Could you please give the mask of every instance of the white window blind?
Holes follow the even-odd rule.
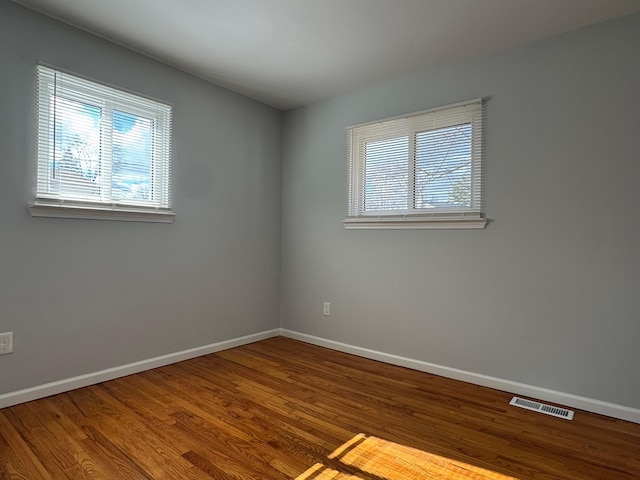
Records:
[[[348,128],[349,154],[349,201],[348,216],[344,223],[347,228],[414,228],[449,227],[482,228],[487,222],[482,217],[482,137],[483,106],[481,99],[470,101],[351,127]]]
[[[121,218],[126,220],[171,221],[171,142],[172,108],[168,105],[43,66],[38,66],[38,151],[36,201],[31,209],[32,215],[102,218]],[[101,214],[101,212],[115,212],[114,216]]]

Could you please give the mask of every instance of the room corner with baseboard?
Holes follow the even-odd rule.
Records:
[[[640,240],[640,227],[624,219],[634,217],[634,179],[640,172],[635,156],[637,79],[640,75],[638,52],[631,46],[638,41],[640,16],[634,15],[478,59],[409,74],[398,80],[362,89],[285,113],[283,243],[295,247],[283,250],[281,327],[305,335],[483,376],[531,386],[604,405],[619,406],[625,418],[638,420],[640,386],[634,380],[640,367],[636,344],[640,331],[635,312],[640,311],[640,299],[632,292],[640,277],[635,246]],[[475,97],[486,98],[486,135],[485,208],[489,223],[484,230],[348,230],[336,226],[345,214],[344,127],[351,125]],[[332,302],[331,317],[321,316],[324,301]]]

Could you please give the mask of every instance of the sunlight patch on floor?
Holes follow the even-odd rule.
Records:
[[[317,463],[301,475],[296,478],[296,480],[362,480],[361,477],[340,472],[336,470],[327,467],[320,463]]]
[[[295,479],[298,480],[361,480],[356,472],[363,472],[387,480],[421,480],[438,478],[452,480],[519,480],[515,478],[466,463],[430,453],[379,438],[360,433],[335,450],[328,458],[348,467],[348,471],[344,473],[333,468],[317,463]]]

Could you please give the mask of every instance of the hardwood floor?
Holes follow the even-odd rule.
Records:
[[[294,479],[317,463],[369,480],[382,478],[328,458],[338,447],[361,433],[444,457],[448,461],[485,469],[486,476],[427,476],[423,478],[485,478],[597,480],[640,479],[640,425],[578,411],[572,422],[509,406],[510,394],[352,356],[285,338],[278,337],[74,391],[0,410],[0,479],[54,480],[97,479],[121,480],[138,479]]]

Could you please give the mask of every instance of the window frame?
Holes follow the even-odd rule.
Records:
[[[347,127],[349,170],[349,195],[348,214],[343,222],[345,229],[388,229],[463,228],[480,229],[486,227],[487,221],[482,212],[482,156],[484,102],[479,98],[467,101]],[[416,152],[416,138],[420,133],[453,127],[467,124],[471,125],[471,141],[470,208],[454,207],[416,208],[417,187],[416,166],[418,159]],[[407,137],[407,181],[406,208],[398,209],[367,210],[365,206],[366,158],[366,147],[369,143],[395,139],[401,137]]]
[[[175,216],[171,208],[172,119],[172,105],[72,74],[62,70],[43,65],[37,65],[37,151],[35,165],[35,199],[28,205],[30,214],[35,217],[77,218],[172,223]],[[100,109],[100,162],[103,172],[100,187],[100,198],[79,194],[53,192],[50,187],[51,160],[55,157],[55,111],[57,99],[61,99]],[[147,200],[113,198],[111,189],[113,178],[111,172],[113,161],[114,130],[113,125],[115,112],[134,115],[149,120],[151,129],[150,164],[151,199]]]

